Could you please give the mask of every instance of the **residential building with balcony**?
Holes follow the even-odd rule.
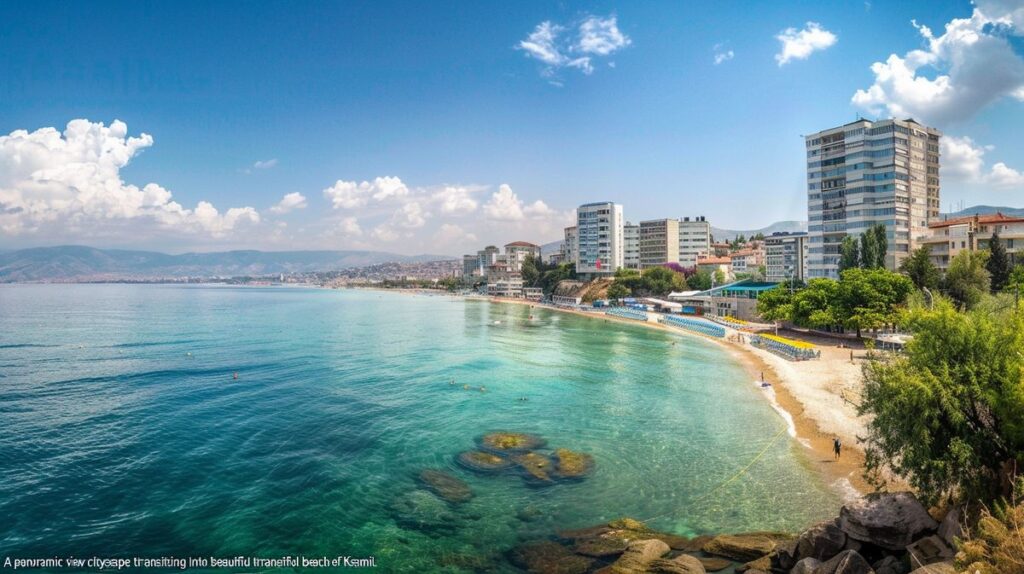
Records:
[[[857,236],[877,224],[885,225],[888,244],[886,267],[894,271],[918,244],[918,240],[929,233],[929,222],[937,220],[940,206],[939,147],[941,132],[910,119],[904,120],[887,119],[875,121],[861,119],[851,123],[805,136],[808,204],[808,278],[837,277],[841,242],[845,236]]]
[[[577,209],[577,239],[576,272],[584,278],[591,278],[610,275],[624,266],[624,223],[622,206],[611,202],[598,202],[581,205]]]
[[[783,282],[792,279],[805,282],[808,251],[807,233],[801,232],[777,232],[764,239],[765,251],[765,265],[766,269],[765,280],[769,282]]]
[[[679,261],[679,221],[675,219],[659,219],[639,222],[639,264],[641,269],[646,269],[662,265],[666,263],[675,263]]]
[[[711,226],[704,216],[684,217],[678,221],[678,232],[679,238],[677,262],[684,267],[694,267],[700,257],[713,254],[711,240]]]
[[[928,246],[931,260],[941,271],[946,271],[952,258],[962,251],[975,251],[988,249],[992,234],[997,231],[1012,263],[1024,263],[1024,217],[1015,217],[996,213],[983,215],[974,215],[933,222],[929,226],[929,234],[921,240],[922,244]]]
[[[627,269],[632,269],[636,270],[641,268],[640,253],[640,226],[628,222],[623,226],[624,236],[624,260],[623,267]]]

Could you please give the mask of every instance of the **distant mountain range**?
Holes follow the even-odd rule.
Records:
[[[959,211],[943,215],[948,218],[961,217],[971,215],[981,215],[997,213],[1001,213],[1008,216],[1019,217],[1024,217],[1024,208],[1017,208],[1002,206],[977,205]]]
[[[773,223],[765,227],[756,229],[738,230],[723,229],[712,226],[711,232],[716,242],[731,240],[740,235],[748,238],[759,233],[767,236],[777,232],[800,232],[807,231],[807,221],[800,221],[791,220],[789,221],[781,221]]]
[[[401,263],[414,263],[454,259],[448,255],[423,255],[409,256],[379,251],[291,251],[269,252],[252,250],[172,255],[156,252],[104,249],[81,246],[57,246],[0,252],[0,282],[27,282],[198,277],[204,278],[284,274],[296,272],[332,271],[392,262]]]

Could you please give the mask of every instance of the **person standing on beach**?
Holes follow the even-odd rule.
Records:
[[[839,459],[841,456],[842,443],[838,437],[836,437],[833,444],[834,454],[835,459]]]

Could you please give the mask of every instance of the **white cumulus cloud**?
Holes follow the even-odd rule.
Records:
[[[1017,188],[1024,187],[1024,174],[1002,162],[997,162],[986,172],[985,154],[994,150],[994,146],[980,146],[967,136],[960,137],[946,135],[940,141],[940,150],[942,155],[941,176],[952,181],[973,184],[987,185],[998,188]]]
[[[432,194],[432,200],[438,203],[440,212],[445,215],[467,215],[476,211],[479,205],[476,199],[471,196],[472,190],[470,188],[461,186],[445,186]]]
[[[1017,2],[979,1],[970,18],[954,19],[945,25],[944,33],[937,36],[926,26],[911,22],[925,42],[926,48],[909,51],[902,56],[893,53],[883,62],[876,62],[871,67],[875,82],[866,89],[857,90],[851,99],[853,104],[871,113],[903,117],[912,117],[937,125],[969,119],[986,106],[1007,97],[1024,100],[1024,60],[1013,48],[1009,37],[1024,33],[1024,11]]]
[[[780,67],[794,60],[801,60],[806,59],[814,52],[824,50],[835,44],[838,39],[835,34],[821,27],[819,23],[808,21],[803,29],[789,28],[779,33],[776,38],[781,44],[780,51],[774,56]]]
[[[541,74],[555,85],[562,85],[557,79],[558,70],[565,68],[576,68],[588,75],[594,72],[594,59],[607,57],[630,45],[633,41],[618,28],[616,16],[589,16],[569,26],[564,26],[548,21],[541,22],[524,40],[520,41],[516,48],[525,52],[527,56],[544,64]],[[609,67],[614,67],[613,63],[609,61]]]
[[[18,130],[0,138],[0,232],[11,235],[51,231],[55,236],[75,232],[82,238],[92,235],[102,235],[108,227],[125,231],[124,225],[133,221],[144,225],[136,230],[150,230],[152,225],[161,230],[223,237],[240,225],[260,223],[259,213],[252,207],[232,207],[222,214],[209,202],[199,201],[194,209],[188,209],[174,200],[170,191],[155,183],[150,183],[140,188],[123,180],[119,171],[154,141],[148,133],[130,138],[126,123],[116,120],[109,125],[84,119],[76,119],[69,122],[62,133],[52,126],[34,131]]]
[[[506,184],[502,184],[497,191],[493,193],[490,199],[483,207],[486,218],[498,221],[519,221],[529,218],[534,219],[545,218],[554,216],[558,213],[549,207],[544,201],[538,199],[528,205]]]
[[[469,242],[473,242],[477,241],[477,236],[464,230],[463,228],[455,224],[446,223],[441,225],[433,236],[433,243],[444,246],[453,245],[461,245]]]
[[[274,206],[270,208],[270,212],[277,214],[284,214],[297,209],[303,209],[307,207],[307,201],[305,196],[298,192],[292,192],[287,194]]]
[[[323,190],[324,197],[331,201],[334,209],[353,209],[367,205],[370,200],[381,201],[393,198],[400,198],[409,195],[409,190],[399,177],[376,177],[373,181],[365,181],[361,182],[337,180],[334,185]]]

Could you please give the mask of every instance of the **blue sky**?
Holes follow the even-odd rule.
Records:
[[[1019,1],[936,1],[925,2],[619,3],[198,3],[88,3],[7,2],[0,5],[0,134],[10,134],[0,142],[0,241],[12,247],[66,243],[183,250],[353,248],[456,254],[490,242],[555,240],[578,203],[609,199],[623,203],[629,220],[703,214],[719,227],[756,228],[780,219],[807,219],[802,135],[866,116],[914,115],[948,134],[943,160],[943,208],[955,202],[1024,206],[1024,151],[1018,143],[1024,112],[1024,12]],[[44,127],[63,132],[71,120],[81,120],[71,136],[36,133]],[[982,36],[982,41],[963,41],[964,32]],[[787,37],[792,55],[780,64]],[[535,41],[554,29],[550,44]]]

